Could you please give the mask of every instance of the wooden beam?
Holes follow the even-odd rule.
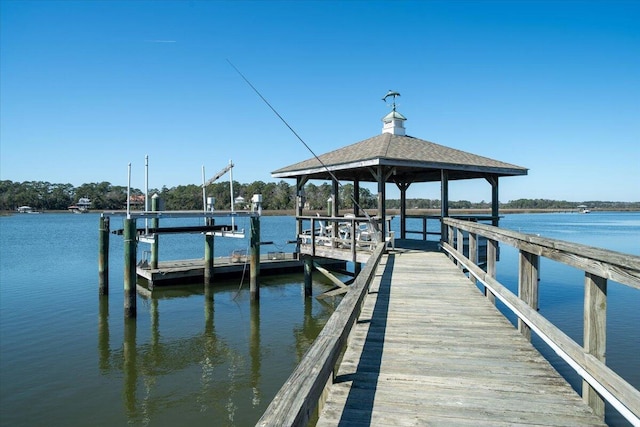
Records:
[[[584,328],[584,350],[605,364],[606,344],[606,325],[607,303],[607,279],[589,273],[585,273]],[[605,404],[603,399],[587,381],[583,380],[582,391],[583,400],[592,408],[595,414],[604,420]]]

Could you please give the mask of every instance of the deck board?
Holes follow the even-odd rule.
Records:
[[[350,334],[348,346],[317,423],[319,427],[333,426],[396,425],[400,426],[449,425],[473,426],[532,425],[575,426],[604,425],[568,384],[540,354],[478,290],[462,272],[442,253],[416,250],[397,250],[385,256],[381,262],[357,323]]]

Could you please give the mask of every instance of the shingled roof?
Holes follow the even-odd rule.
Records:
[[[307,176],[313,179],[331,179],[330,175],[325,168],[330,169],[339,180],[376,181],[369,168],[379,166],[395,168],[393,176],[398,179],[414,182],[440,181],[442,168],[449,171],[449,179],[467,179],[483,177],[488,175],[505,176],[526,175],[528,169],[515,165],[462,151],[410,136],[384,133],[319,156],[322,164],[315,157],[271,172],[274,178],[292,178],[300,176]]]

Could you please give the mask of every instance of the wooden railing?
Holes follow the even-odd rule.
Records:
[[[417,229],[406,229],[404,234],[417,234],[421,236],[421,240],[427,241],[429,236],[437,236],[440,241],[441,233],[440,227],[437,231],[428,231],[428,220],[437,221],[439,227],[441,216],[437,215],[417,215],[413,214],[411,215],[406,215],[407,219],[421,220],[421,226]],[[454,218],[465,220],[479,222],[492,222],[500,218],[489,215],[455,215]]]
[[[299,233],[298,240],[302,246],[300,252],[309,255],[340,259],[344,259],[344,255],[340,251],[350,250],[349,260],[355,262],[363,259],[367,259],[373,250],[381,240],[380,235],[380,221],[373,218],[357,217],[353,216],[339,217],[297,216]],[[358,253],[363,251],[367,252],[363,256]],[[338,253],[332,249],[339,249]]]
[[[640,425],[640,392],[613,371],[604,363],[606,344],[606,309],[607,279],[640,290],[640,257],[568,242],[525,234],[481,224],[446,217],[443,221],[447,228],[447,235],[441,246],[457,264],[469,271],[470,278],[479,281],[485,288],[485,294],[492,299],[497,298],[518,316],[518,328],[529,339],[532,330],[575,370],[583,378],[582,397],[600,417],[604,417],[604,399],[634,425]],[[584,348],[578,344],[538,312],[538,276],[539,260],[541,256],[585,271],[584,322]],[[519,279],[517,296],[496,280],[496,258],[498,241],[519,249]],[[476,265],[478,235],[488,239],[486,272]],[[465,256],[462,249],[463,233],[468,233],[469,249]]]
[[[359,315],[362,304],[374,277],[379,262],[385,249],[386,244],[379,244],[358,276],[351,288],[327,322],[322,330],[305,354],[295,370],[286,381],[274,398],[257,424],[259,426],[302,426],[307,424],[319,403],[325,396],[325,389],[332,384],[336,365],[344,347],[351,329]]]

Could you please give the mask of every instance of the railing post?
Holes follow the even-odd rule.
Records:
[[[477,234],[469,232],[469,255],[468,257],[472,264],[477,265],[478,258],[477,241]],[[476,277],[469,272],[469,277],[472,283],[476,284],[477,282]]]
[[[498,242],[491,239],[487,239],[487,274],[491,277],[495,279],[496,277],[496,268],[497,254]],[[489,289],[485,287],[485,295],[491,303],[495,305],[495,296]]]
[[[602,277],[585,272],[584,323],[584,347],[585,351],[604,363],[605,362],[606,342],[606,322],[607,300],[607,280]],[[604,401],[601,397],[587,382],[583,380],[582,391],[583,401],[591,407],[595,414],[604,419],[605,406]]]
[[[315,229],[316,225],[315,222],[315,218],[311,218],[311,227],[310,231],[311,239],[311,255],[315,257],[316,247],[316,240]]]
[[[427,221],[427,219],[426,214],[422,219],[423,227],[422,229],[423,241],[426,241],[428,236]]]
[[[538,309],[538,276],[539,256],[520,250],[519,255],[519,270],[518,293],[519,298],[531,307],[536,310]],[[531,340],[531,331],[529,326],[524,323],[521,319],[518,319],[518,329],[527,339]]]
[[[456,245],[456,249],[460,254],[464,255],[464,234],[463,230],[458,228],[457,231]],[[458,262],[458,266],[460,270],[463,270],[463,266],[462,264]]]

